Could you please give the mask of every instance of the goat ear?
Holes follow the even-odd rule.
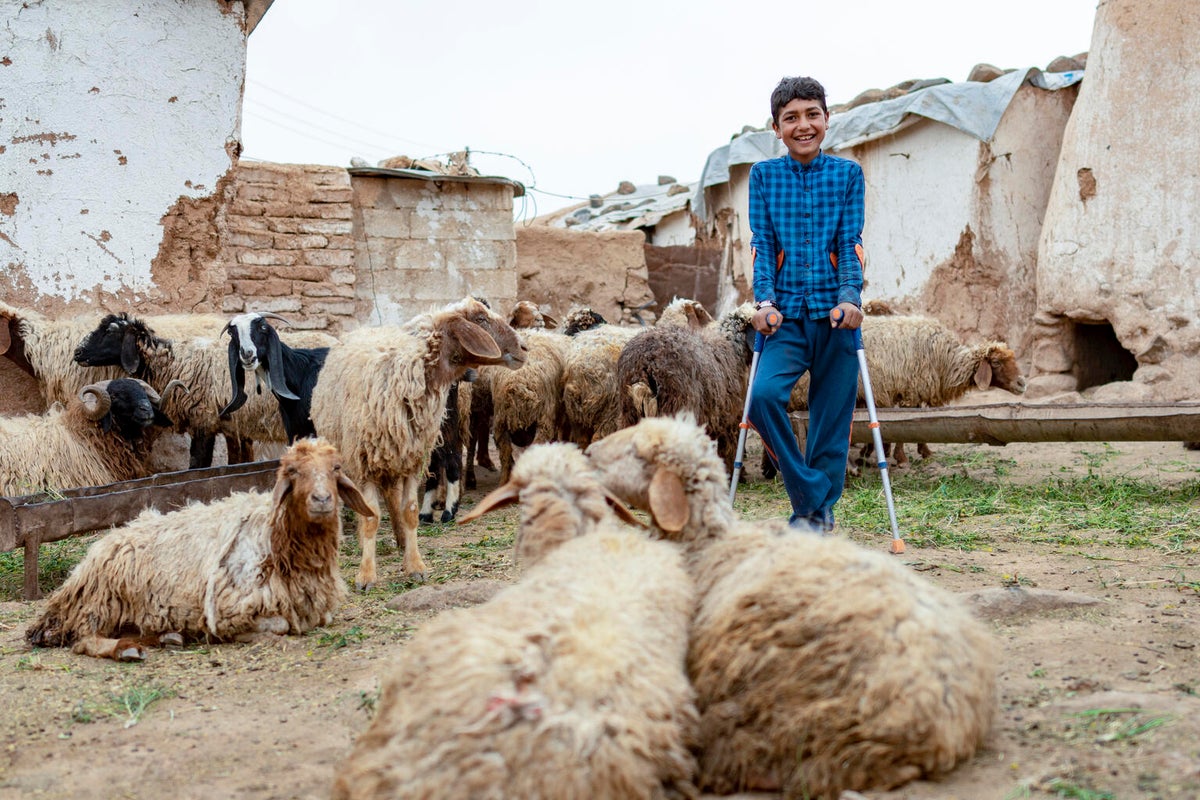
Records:
[[[605,499],[615,514],[621,521],[639,528],[646,528],[645,524],[635,516],[631,509],[623,502],[613,494],[605,490]]]
[[[455,318],[450,321],[449,330],[462,348],[472,357],[482,360],[495,361],[501,358],[502,352],[499,346],[489,333],[482,327],[462,318]]]
[[[369,505],[361,493],[348,476],[340,475],[337,481],[338,492],[344,503],[359,514],[365,517],[376,517],[376,512]]]
[[[651,514],[656,524],[664,530],[673,533],[678,533],[689,522],[690,512],[682,481],[678,475],[660,466],[650,482],[648,497]]]
[[[269,371],[272,392],[279,398],[284,398],[292,400],[299,400],[298,396],[291,392],[287,385],[283,370],[281,345],[279,337],[276,331],[268,325],[267,344],[268,349]]]
[[[219,412],[219,418],[227,419],[230,414],[243,406],[248,398],[244,390],[245,382],[245,373],[240,364],[235,343],[231,340],[228,349],[228,356],[230,376],[232,385],[232,398],[229,404]]]
[[[137,375],[141,367],[141,359],[140,352],[137,345],[137,340],[135,332],[128,328],[123,337],[120,356],[121,367],[130,375]]]
[[[497,488],[481,499],[478,505],[458,520],[458,524],[464,524],[475,520],[487,513],[515,504],[519,501],[519,488],[510,482]]]
[[[986,390],[990,386],[992,378],[992,368],[990,363],[985,357],[980,363],[974,375],[974,383],[976,387],[982,390]]]

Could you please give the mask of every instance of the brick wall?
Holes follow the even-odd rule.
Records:
[[[233,314],[249,310],[277,312],[287,317],[295,327],[336,332],[355,327],[355,259],[351,177],[344,168],[322,166],[244,163],[237,168],[235,195],[226,217],[227,231],[222,251],[228,282],[221,310]]]

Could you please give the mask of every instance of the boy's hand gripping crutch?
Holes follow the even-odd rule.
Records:
[[[759,361],[767,337],[756,331],[745,402],[742,418],[739,427],[739,437],[735,457],[730,490],[730,504],[734,501],[736,490],[743,465],[742,459],[744,455],[747,434],[750,427],[748,419],[752,396],[752,389]],[[772,309],[766,314],[766,322],[773,328],[780,324],[781,318],[780,314]]]
[[[853,330],[855,345],[869,418],[869,426],[872,432],[875,450],[879,459],[878,463],[885,495],[893,537],[891,544],[891,553],[898,554],[905,552],[905,544],[899,533],[888,471],[888,467],[874,402],[865,352],[860,327]]]

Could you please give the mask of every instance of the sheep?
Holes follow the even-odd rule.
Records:
[[[339,344],[332,346],[313,393],[311,417],[317,431],[343,453],[348,471],[355,479],[372,509],[378,511],[381,491],[386,502],[398,546],[404,547],[403,574],[421,580],[429,570],[420,554],[417,539],[419,482],[425,477],[429,456],[437,439],[450,385],[470,368],[499,363],[517,369],[525,360],[522,346],[511,327],[479,301],[469,297],[435,311],[421,314],[400,326],[362,327],[346,335]],[[355,587],[364,591],[376,583],[376,535],[379,525],[378,515],[361,519],[358,531],[362,554]]]
[[[939,776],[971,756],[983,742],[995,711],[997,648],[993,637],[957,597],[923,579],[885,553],[864,549],[847,540],[790,529],[783,521],[741,522],[729,503],[727,473],[713,446],[693,420],[654,418],[622,430],[590,446],[586,455],[605,485],[620,499],[649,512],[655,534],[681,544],[699,596],[691,628],[688,667],[700,712],[700,787],[720,794],[746,789],[783,791],[785,797],[837,798],[843,790],[889,789],[924,776]]]
[[[563,367],[562,414],[557,439],[585,446],[593,440],[616,430],[620,424],[620,400],[616,371],[617,361],[624,347],[641,329],[604,324],[592,329],[582,331],[572,336]]]
[[[71,646],[75,653],[124,661],[144,661],[145,647],[181,645],[190,641],[269,641],[329,624],[347,592],[338,565],[341,519],[339,499],[364,516],[373,513],[351,480],[343,474],[338,451],[321,439],[302,439],[282,455],[273,492],[243,491],[206,504],[194,503],[166,514],[150,509],[96,541],[63,584],[50,597],[40,618],[25,633],[33,647]]]
[[[1025,392],[1026,378],[1022,375],[1014,352],[1003,341],[988,341],[975,345],[966,345],[943,323],[929,316],[865,315],[862,326],[862,337],[876,407],[934,407],[946,405],[972,389],[999,388],[1019,395]],[[806,373],[792,390],[788,411],[806,410],[809,381]],[[898,465],[908,462],[901,444],[896,444],[895,457]],[[865,405],[864,389],[860,378],[858,402],[861,407]],[[926,446],[919,451],[924,457],[930,454]],[[857,472],[851,464],[852,475]]]
[[[576,305],[570,308],[564,318],[562,328],[563,335],[573,336],[581,332],[597,328],[609,323],[600,313],[589,307]]]
[[[620,389],[621,425],[626,428],[645,416],[670,415],[686,411],[691,412],[715,440],[728,468],[732,470],[745,395],[752,350],[747,336],[754,311],[752,304],[747,303],[722,316],[718,324],[697,328],[656,326],[641,332],[626,344],[617,362],[617,382]]]
[[[147,476],[149,472],[147,465],[156,427],[168,427],[173,423],[161,410],[163,398],[144,381],[122,378],[102,381],[85,386],[65,408],[58,404],[45,413],[0,418],[0,495],[21,495],[46,490],[105,485]],[[163,390],[168,395],[183,384],[174,381]]]
[[[405,645],[392,672],[384,676],[375,718],[336,770],[333,796],[341,800],[402,797],[543,798],[590,798],[603,799],[695,797],[695,761],[688,748],[697,716],[683,667],[693,591],[676,549],[617,524],[607,503],[611,500],[591,475],[579,450],[571,445],[549,444],[530,447],[516,464],[510,482],[489,495],[463,521],[518,501],[522,507],[518,543],[523,573],[521,579],[481,605],[441,612]]]
[[[290,324],[283,316],[269,312],[251,312],[232,317],[221,331],[230,335],[227,354],[233,393],[232,399],[217,415],[223,420],[246,403],[248,397],[245,390],[247,373],[255,375],[258,392],[263,385],[276,397],[288,444],[294,443],[299,438],[315,436],[316,432],[310,417],[311,395],[328,353],[329,347],[307,348],[294,348],[282,342],[278,333],[267,320],[274,319]]]
[[[469,425],[465,472],[467,489],[473,489],[477,487],[476,464],[488,470],[495,470],[489,451],[489,444],[493,435],[495,412],[493,401],[490,370],[484,370],[471,389],[471,402],[469,408]],[[521,300],[516,303],[509,318],[509,326],[516,330],[549,330],[558,327],[558,321],[547,313],[541,311],[539,306],[528,300]]]
[[[663,309],[654,327],[678,327],[696,330],[706,327],[714,322],[713,318],[705,308],[697,301],[690,299],[676,297]]]
[[[228,351],[218,339],[228,321],[215,315],[164,315],[143,319],[123,314],[108,314],[75,348],[75,363],[87,366],[121,366],[130,374],[157,385],[173,379],[185,380],[193,391],[187,404],[177,403],[171,410],[178,431],[192,436],[189,468],[211,465],[215,434],[224,434],[228,446],[230,463],[252,460],[251,440],[285,442],[287,438],[276,400],[269,395],[252,395],[243,414],[223,420],[218,415],[227,404]],[[287,341],[294,346],[325,346],[337,340],[316,331],[290,335]]]
[[[528,352],[524,368],[516,372],[498,367],[485,367],[480,370],[480,381],[487,384],[492,399],[493,413],[492,434],[497,446],[500,472],[499,483],[508,482],[514,459],[514,447],[526,447],[535,442],[549,441],[556,436],[561,416],[564,365],[571,340],[561,334],[537,329],[519,331],[518,336]]]

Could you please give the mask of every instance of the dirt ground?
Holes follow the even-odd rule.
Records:
[[[382,674],[415,630],[465,584],[483,590],[514,577],[509,551],[515,515],[508,511],[469,525],[428,527],[420,543],[435,572],[429,587],[419,587],[397,578],[350,600],[333,625],[280,646],[199,646],[151,653],[146,663],[126,665],[89,659],[61,650],[29,651],[22,636],[42,602],[4,602],[0,611],[0,798],[326,798],[336,766],[368,723]],[[1125,798],[1200,798],[1200,553],[1098,546],[1076,548],[1024,542],[998,520],[976,518],[967,524],[991,527],[990,549],[970,551],[909,546],[901,559],[936,583],[973,597],[1003,643],[997,722],[983,752],[939,782],[917,782],[892,792],[866,792],[872,800],[1007,800],[1024,797]],[[1090,454],[1103,445],[1008,445],[1002,455],[1016,463],[1005,480],[1031,480],[1092,469],[1173,483],[1200,476],[1200,455],[1173,443],[1119,443],[1099,462]],[[887,549],[886,513],[878,531],[842,531],[867,546]],[[399,554],[392,545],[381,548],[381,575],[398,576]],[[482,472],[480,489],[467,494],[468,507],[495,483],[495,473]],[[343,566],[351,581],[357,559],[347,543]],[[897,503],[903,502],[904,473],[893,471]],[[975,446],[939,445],[935,459]],[[404,596],[408,609],[388,609],[388,601]]]

